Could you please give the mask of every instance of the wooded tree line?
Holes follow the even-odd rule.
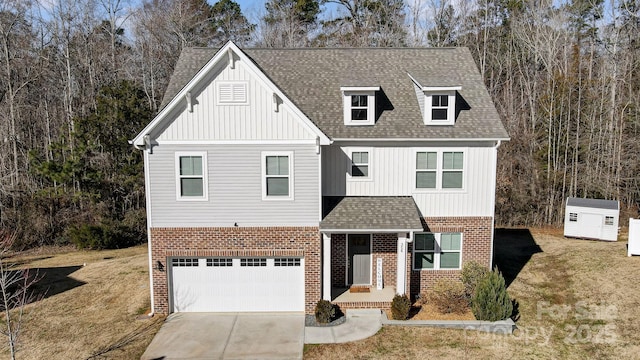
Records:
[[[181,48],[196,46],[220,46],[230,39],[243,47],[469,46],[512,139],[500,146],[497,188],[497,223],[505,225],[559,225],[567,195],[619,199],[629,213],[637,212],[640,189],[639,93],[640,81],[640,0],[567,0],[563,2],[514,0],[269,0],[259,13],[245,14],[233,0],[222,0],[210,5],[206,0],[70,0],[2,0],[0,8],[0,230],[17,233],[22,246],[67,242],[71,235],[82,234],[82,225],[96,225],[123,239],[144,240],[145,227],[143,171],[140,154],[127,143],[157,112]]]

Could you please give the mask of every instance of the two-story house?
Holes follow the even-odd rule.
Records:
[[[464,48],[291,49],[240,49],[231,42],[219,49],[195,48],[182,51],[158,115],[130,142],[144,153],[152,309],[156,312],[208,311],[223,312],[258,311],[304,311],[311,313],[319,299],[327,299],[348,307],[388,307],[394,293],[415,295],[428,289],[438,278],[457,277],[465,262],[475,260],[489,267],[492,261],[497,148],[508,137],[469,51]],[[368,288],[370,292],[350,293],[349,287]]]

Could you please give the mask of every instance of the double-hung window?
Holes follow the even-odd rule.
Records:
[[[452,190],[464,188],[464,151],[416,151],[415,170],[416,170],[415,179],[415,185],[416,189],[445,189]]]
[[[415,270],[436,269],[461,269],[462,233],[419,233],[415,234],[413,254],[414,262],[413,267]]]
[[[368,121],[368,95],[351,95],[351,121]]]
[[[178,200],[207,200],[207,167],[206,152],[180,152],[176,154],[176,196]]]
[[[417,152],[416,159],[416,188],[423,189],[435,189],[437,185],[437,152]]]
[[[449,95],[432,95],[432,106],[431,110],[432,114],[431,121],[448,121],[448,109],[449,111],[448,101]]]
[[[443,152],[442,156],[443,160],[442,184],[442,188],[451,189],[461,189],[463,186],[463,157],[464,157],[462,152]]]
[[[263,173],[263,199],[281,199],[288,200],[293,199],[292,162],[293,152],[272,152],[272,153],[262,153]]]
[[[348,126],[353,125],[357,126],[366,125],[375,125],[375,110],[376,92],[380,90],[380,86],[355,86],[357,87],[348,86],[340,88],[343,97],[344,117],[344,124]]]
[[[356,177],[369,178],[369,152],[365,151],[352,151],[351,172],[351,176]]]
[[[347,180],[361,180],[368,181],[372,179],[371,167],[372,155],[372,148],[359,148],[347,148],[345,151],[349,158],[347,173]]]

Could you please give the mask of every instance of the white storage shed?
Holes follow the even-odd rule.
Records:
[[[566,202],[564,230],[564,236],[569,237],[604,240],[607,241],[617,241],[619,218],[619,202],[614,200],[575,198],[569,197]]]

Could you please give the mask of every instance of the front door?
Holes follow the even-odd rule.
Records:
[[[371,285],[371,236],[368,234],[350,234],[348,237],[348,263],[349,267],[348,276],[348,280],[349,284],[364,285]]]

